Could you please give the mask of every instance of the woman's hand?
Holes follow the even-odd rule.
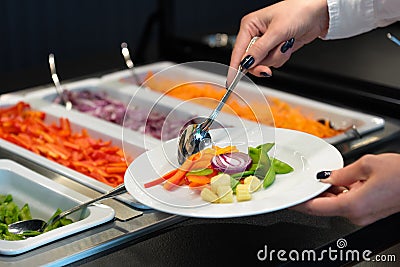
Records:
[[[400,154],[394,154],[389,153],[377,155],[365,155],[357,161],[341,169],[333,171],[330,176],[322,181],[333,185],[329,190],[318,197],[293,207],[296,210],[313,215],[322,216],[340,216],[348,218],[350,221],[358,225],[366,225],[400,211]]]
[[[249,70],[254,76],[267,76],[272,74],[270,67],[281,67],[289,58],[291,53],[318,37],[326,34],[328,27],[329,18],[326,0],[286,0],[251,13],[243,17],[231,58],[230,66],[235,69],[238,67],[242,59],[247,55],[253,56],[255,60]],[[246,53],[246,49],[251,39],[256,36],[260,37],[250,49]],[[281,49],[285,41],[289,40],[294,37],[294,43],[287,45],[285,49]]]

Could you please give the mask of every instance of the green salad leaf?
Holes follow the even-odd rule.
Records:
[[[20,210],[17,204],[13,202],[13,198],[11,194],[5,195],[0,195],[0,240],[10,240],[8,241],[21,240],[30,237],[38,235],[42,233],[35,231],[27,231],[22,234],[13,234],[8,231],[8,225],[15,222],[24,220],[28,220],[32,219],[32,217],[29,206],[26,202]],[[71,219],[63,218],[45,228],[44,232],[45,232],[67,225],[73,222]],[[63,211],[58,208],[51,218],[53,218]]]

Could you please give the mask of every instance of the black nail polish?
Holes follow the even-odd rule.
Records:
[[[288,49],[292,48],[295,40],[296,39],[292,38],[288,40],[282,45],[280,51],[281,49],[281,53],[285,53]]]
[[[241,61],[240,65],[244,68],[247,69],[249,69],[250,67],[255,61],[253,57],[254,56],[248,55]]]
[[[260,75],[264,77],[271,77],[271,75],[269,73],[265,72],[260,72]]]
[[[322,172],[318,172],[316,176],[317,179],[324,179],[328,178],[331,174],[331,171],[320,171]]]

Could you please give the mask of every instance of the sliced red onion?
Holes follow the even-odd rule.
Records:
[[[72,91],[64,90],[63,93],[71,102],[74,108],[80,111],[107,121],[121,125],[132,130],[147,134],[159,139],[168,140],[176,137],[179,135],[179,131],[187,121],[187,120],[172,118],[166,120],[166,115],[159,112],[151,111],[145,108],[138,107],[127,109],[127,105],[123,102],[112,98],[104,91],[76,90]],[[56,103],[60,103],[59,96],[53,101]]]
[[[249,169],[251,165],[252,161],[252,160],[248,154],[241,152],[234,152],[232,153],[228,153],[214,156],[212,159],[211,163],[214,169],[220,172],[225,172],[223,173],[231,174],[243,172]]]

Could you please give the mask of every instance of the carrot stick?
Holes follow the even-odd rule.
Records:
[[[154,186],[160,184],[165,181],[172,177],[176,173],[178,169],[174,169],[161,177],[150,182],[144,184],[145,189],[146,188],[149,188]]]
[[[195,154],[188,158],[177,170],[177,172],[164,183],[164,187],[166,190],[170,190],[175,187],[175,186],[180,184],[181,180],[185,178],[186,174],[192,165],[193,163],[193,159],[195,159],[197,155],[198,154]]]
[[[211,179],[211,178],[207,176],[195,175],[191,175],[187,176],[187,178],[190,183],[195,183],[201,185],[207,184],[210,183]]]

